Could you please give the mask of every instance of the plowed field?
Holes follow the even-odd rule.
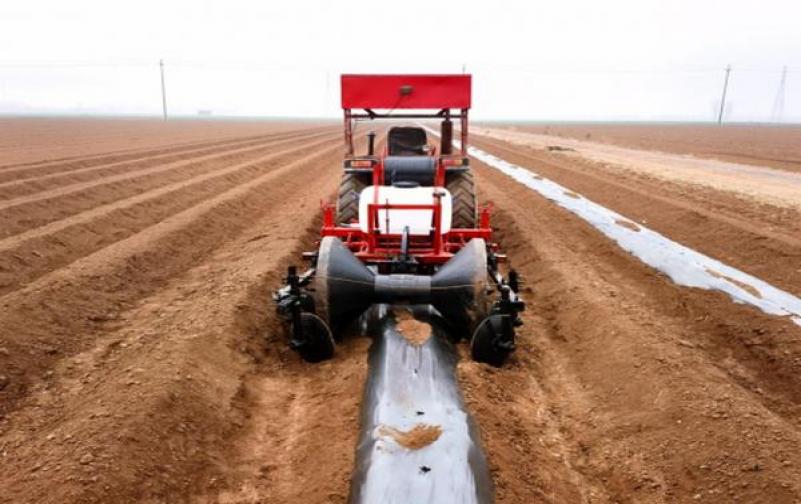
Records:
[[[348,338],[338,346],[335,360],[309,365],[287,348],[270,297],[289,264],[314,245],[321,201],[333,198],[341,175],[342,137],[339,123],[84,121],[0,120],[5,137],[0,144],[0,503],[122,502],[346,503],[359,426],[359,409],[367,368],[368,338]],[[801,502],[801,327],[788,318],[769,315],[717,292],[679,286],[615,244],[584,221],[493,168],[473,160],[481,202],[493,202],[496,237],[524,279],[525,321],[513,359],[500,370],[463,359],[458,368],[465,399],[479,424],[499,503],[712,502]],[[547,178],[673,240],[799,296],[801,292],[801,203],[772,201],[760,187],[745,194],[735,187],[667,176],[638,167],[637,157],[623,167],[579,152],[552,151],[495,125],[471,137],[472,145]],[[752,148],[696,154],[728,161],[766,157],[766,144],[755,135]],[[793,173],[795,152],[787,152],[769,167]],[[618,140],[616,144],[635,149],[659,147]]]

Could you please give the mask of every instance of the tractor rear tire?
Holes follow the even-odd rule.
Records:
[[[471,170],[467,170],[462,172],[450,173],[446,175],[446,189],[450,192],[452,199],[452,222],[451,227],[455,229],[462,228],[475,228],[478,220],[474,178]]]
[[[341,180],[338,195],[336,209],[336,223],[340,226],[347,226],[354,222],[358,221],[359,213],[359,201],[362,190],[369,185],[365,180],[365,177],[350,173],[344,173]]]

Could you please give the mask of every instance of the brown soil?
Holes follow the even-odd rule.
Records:
[[[702,159],[692,156],[671,154],[627,148],[584,140],[564,139],[574,147],[562,156],[568,159],[576,158],[603,166],[608,171],[616,171],[622,176],[633,174],[681,184],[691,190],[696,187],[728,192],[737,197],[767,204],[801,211],[801,174],[760,166],[755,166],[712,159]],[[476,128],[475,134],[541,151],[552,152],[547,144],[552,140],[552,136],[508,130],[501,128]]]
[[[797,295],[801,293],[801,210],[777,206],[750,199],[745,199],[725,191],[668,181],[633,171],[624,171],[578,157],[539,151],[479,136],[472,135],[473,144],[512,163],[528,167],[537,173],[564,186],[568,190],[614,210],[633,222],[642,224],[672,239],[771,283]]]
[[[402,431],[393,427],[387,426],[383,426],[379,427],[379,435],[390,437],[400,445],[410,450],[418,450],[433,443],[440,437],[442,431],[441,426],[424,424],[418,424],[408,431]]]
[[[481,198],[501,210],[494,220],[501,243],[525,281],[528,305],[517,351],[507,367],[497,369],[463,360],[458,371],[468,404],[480,426],[496,484],[497,502],[735,502],[792,503],[801,498],[801,380],[801,327],[735,303],[720,293],[678,287],[608,241],[590,226],[515,181],[475,162]],[[474,137],[480,148],[531,169],[660,232],[797,292],[799,247],[778,225],[783,212],[709,191],[701,194],[648,178],[611,176],[602,167]]]
[[[337,345],[336,359],[317,365],[304,364],[288,347],[268,296],[300,251],[314,248],[320,200],[335,193],[341,166],[340,126],[251,123],[244,127],[215,122],[216,133],[182,121],[172,137],[146,124],[108,136],[102,127],[65,128],[62,121],[31,123],[14,123],[19,153],[4,139],[0,180],[0,503],[116,502],[346,503],[357,438],[369,340],[352,336]],[[678,287],[615,246],[587,224],[519,184],[475,162],[480,199],[494,203],[497,237],[523,277],[527,308],[518,348],[508,365],[498,369],[469,361],[464,343],[458,370],[466,401],[479,426],[500,503],[575,502],[726,502],[793,503],[801,497],[801,327],[735,303],[721,293]],[[536,151],[476,136],[477,146],[539,173],[626,216],[625,223],[642,224],[799,295],[801,281],[801,220],[798,212],[738,198],[727,193],[615,170],[559,152]],[[434,437],[435,426],[398,434],[412,446]],[[407,312],[405,335],[428,334]],[[63,138],[35,157],[30,146],[46,144],[48,138]]]
[[[81,160],[86,163],[92,163],[104,159],[119,159],[141,155],[144,150],[158,151],[191,145],[201,145],[229,139],[240,139],[273,131],[298,131],[320,125],[302,121],[280,121],[270,122],[223,120],[174,120],[168,121],[134,118],[105,119],[65,118],[0,118],[0,170],[7,166],[30,165],[44,166],[56,161]]]
[[[4,379],[0,397],[0,502],[345,502],[358,432],[359,405],[366,371],[367,339],[352,339],[337,347],[337,360],[318,366],[306,365],[288,348],[268,297],[289,261],[297,262],[301,250],[314,247],[320,197],[334,193],[338,181],[342,140],[338,128],[315,126],[303,131],[263,122],[264,128],[241,138],[219,125],[221,137],[232,136],[230,143],[216,141],[155,156],[149,147],[120,159],[68,160],[44,165],[46,185],[24,192],[28,212],[14,213],[19,205],[5,205],[0,212],[10,231],[0,241],[0,366]],[[17,175],[33,181],[37,171],[25,170]]]
[[[733,125],[651,124],[628,125],[624,124],[528,124],[502,125],[492,123],[483,125],[491,128],[502,127],[512,130],[529,132],[557,137],[571,138],[611,144],[639,149],[660,151],[681,154],[691,154],[695,156],[795,171],[801,171],[801,146],[798,141],[801,136],[801,129],[798,125],[772,126]]]
[[[430,324],[415,319],[412,313],[407,310],[396,310],[392,312],[397,322],[396,329],[406,341],[415,346],[420,346],[429,340],[432,335],[432,329]]]

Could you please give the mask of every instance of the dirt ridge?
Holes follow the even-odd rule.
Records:
[[[159,163],[183,160],[187,154],[200,155],[205,153],[222,152],[222,149],[233,148],[251,145],[257,145],[263,142],[306,136],[311,132],[300,131],[288,133],[275,133],[251,138],[201,144],[185,148],[172,149],[166,152],[161,152],[119,161],[88,166],[74,166],[68,165],[57,171],[47,170],[37,167],[25,170],[33,173],[28,176],[18,177],[19,173],[0,173],[0,189],[4,194],[10,191],[6,188],[13,187],[13,195],[23,194],[29,191],[26,187],[37,187],[33,182],[41,183],[42,181],[67,177],[73,177],[80,174],[96,175],[95,172],[108,171],[121,168],[128,169],[143,163],[157,162]]]

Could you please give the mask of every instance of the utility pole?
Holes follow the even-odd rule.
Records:
[[[330,70],[326,69],[325,80],[325,93],[323,106],[323,110],[327,110],[328,107],[331,102],[330,97],[331,99],[330,86]]]
[[[164,63],[162,58],[159,63],[160,69],[162,98],[163,118],[166,122],[167,118],[168,120],[166,91],[164,69]]]
[[[774,122],[781,122],[785,104],[785,93],[787,70],[787,66],[783,67],[779,86],[773,108],[772,118]]]
[[[466,64],[462,64],[462,74],[465,74],[466,72]]]
[[[731,64],[726,67],[725,73],[724,84],[722,94],[721,102],[718,117],[718,125],[722,124],[723,117],[728,85],[731,68]]]

